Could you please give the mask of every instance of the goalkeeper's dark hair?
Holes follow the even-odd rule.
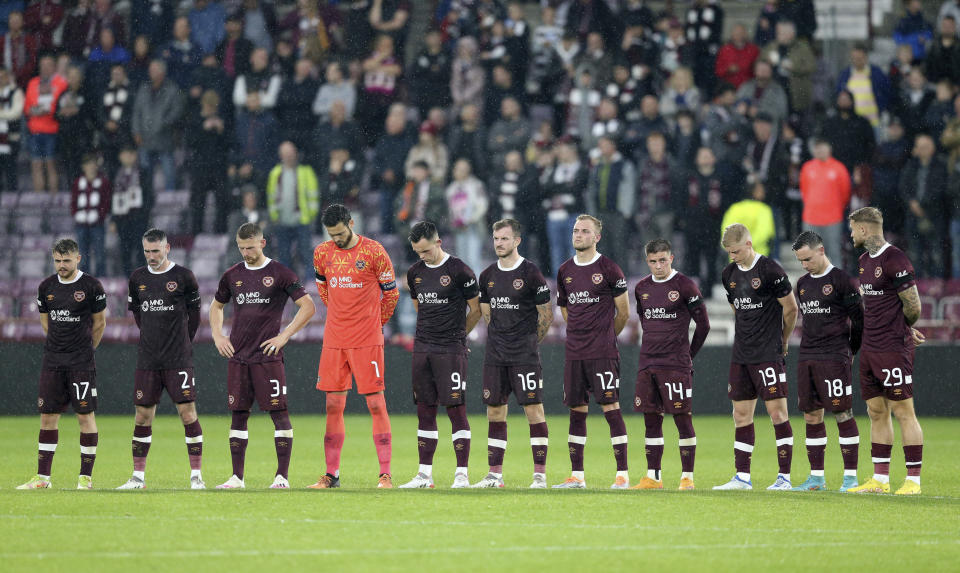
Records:
[[[807,247],[813,250],[823,246],[823,241],[821,236],[815,232],[807,230],[809,231],[804,231],[797,237],[792,246],[792,251],[797,251],[803,247]]]
[[[237,231],[236,236],[237,239],[244,240],[258,238],[263,238],[263,231],[258,224],[248,222],[241,225]]]
[[[323,226],[328,228],[337,226],[340,222],[347,226],[352,219],[351,214],[348,208],[341,204],[332,204],[325,209],[322,215],[322,222]]]
[[[148,242],[154,243],[158,242],[162,242],[167,239],[167,235],[164,231],[157,228],[152,228],[143,233],[142,239]]]
[[[421,221],[413,225],[407,239],[412,243],[416,243],[423,239],[431,241],[438,239],[438,231],[436,225],[429,221]]]

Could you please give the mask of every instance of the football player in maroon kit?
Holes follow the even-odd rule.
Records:
[[[680,490],[693,490],[695,457],[697,440],[692,421],[692,392],[693,358],[701,348],[710,330],[709,318],[700,290],[690,278],[672,268],[674,257],[671,244],[662,238],[646,243],[646,259],[651,275],[642,279],[634,289],[642,331],[639,366],[633,407],[644,414],[645,430],[645,449],[648,466],[647,475],[631,489],[662,489],[661,461],[664,449],[663,420],[665,412],[672,415],[678,431],[681,466]],[[692,340],[688,337],[691,319],[696,325]]]
[[[864,327],[862,349],[860,353],[860,386],[871,422],[871,455],[874,466],[874,476],[863,484],[847,491],[858,493],[889,493],[889,467],[894,437],[891,414],[898,420],[901,431],[907,475],[903,484],[895,493],[899,495],[921,494],[920,477],[922,460],[923,434],[914,409],[913,392],[913,369],[914,347],[924,342],[925,337],[913,327],[921,315],[921,305],[912,264],[901,250],[886,242],[883,235],[883,215],[877,208],[865,207],[850,214],[849,223],[854,246],[867,249],[859,258],[860,287],[864,305]]]
[[[143,234],[142,243],[146,266],[136,269],[128,281],[128,308],[133,314],[140,331],[134,393],[136,413],[132,444],[134,470],[131,478],[116,489],[145,489],[145,466],[152,439],[152,426],[158,402],[165,390],[175,404],[184,427],[190,469],[190,489],[206,489],[201,474],[203,436],[195,405],[197,393],[194,377],[192,342],[200,323],[200,298],[197,281],[192,271],[168,259],[170,247],[164,231],[153,228]]]
[[[777,262],[754,251],[749,230],[743,224],[735,223],[725,228],[721,242],[732,261],[722,272],[723,285],[735,314],[735,336],[728,382],[728,396],[732,401],[735,426],[734,448],[736,473],[730,481],[714,488],[722,490],[752,489],[750,471],[755,439],[753,418],[758,398],[762,398],[774,427],[779,471],[775,482],[766,489],[783,491],[792,489],[790,478],[793,443],[793,435],[788,415],[786,376],[784,362],[790,336],[795,326],[798,309],[788,276]]]
[[[602,222],[590,215],[578,215],[573,228],[572,241],[576,255],[559,266],[557,277],[557,302],[566,323],[564,386],[564,402],[570,409],[568,443],[572,469],[571,477],[552,487],[563,489],[581,489],[586,487],[584,475],[583,455],[587,434],[588,403],[591,394],[600,406],[609,425],[617,472],[611,489],[625,489],[629,486],[628,465],[628,436],[619,403],[620,365],[617,337],[626,324],[630,312],[626,281],[623,272],[615,262],[597,251],[597,243],[601,240]]]
[[[228,407],[233,412],[229,440],[234,475],[216,489],[245,488],[244,476],[245,454],[248,438],[247,422],[255,399],[261,410],[269,412],[275,427],[275,447],[279,464],[271,489],[289,489],[288,472],[292,448],[293,432],[287,409],[287,392],[282,350],[293,335],[304,327],[315,312],[315,305],[292,270],[276,261],[266,257],[263,252],[266,243],[259,225],[245,222],[237,231],[236,240],[243,261],[233,266],[223,274],[209,312],[213,339],[220,355],[228,359]],[[282,314],[288,298],[294,301],[298,309],[291,322],[281,331]],[[234,301],[234,314],[229,338],[223,335],[224,306]]]
[[[534,471],[531,488],[546,488],[545,466],[548,446],[548,431],[542,403],[542,372],[538,346],[547,333],[553,318],[550,289],[537,266],[518,254],[517,249],[521,241],[521,226],[515,219],[503,219],[493,224],[493,244],[498,260],[482,272],[479,279],[481,313],[488,326],[488,332],[483,371],[483,400],[487,406],[488,424],[488,462],[490,467],[488,475],[472,487],[488,488],[503,487],[502,466],[507,440],[507,402],[511,392],[524,409],[529,425]]]
[[[814,231],[805,231],[797,237],[792,247],[795,255],[807,273],[798,279],[795,292],[802,317],[802,331],[797,378],[798,403],[806,422],[806,446],[811,472],[803,484],[795,487],[794,491],[825,491],[824,458],[827,440],[824,416],[825,408],[834,413],[839,431],[839,443],[845,468],[841,492],[857,486],[857,464],[859,448],[859,433],[852,409],[852,357],[860,349],[863,326],[863,310],[858,281],[841,269],[834,267],[825,253],[822,238]]]
[[[480,320],[479,291],[474,272],[460,259],[445,252],[436,227],[432,222],[422,221],[413,226],[408,237],[412,248],[421,259],[407,271],[407,284],[418,316],[412,364],[413,393],[418,415],[417,440],[420,466],[415,477],[399,488],[433,488],[432,463],[438,440],[437,414],[438,404],[445,407],[452,426],[452,440],[457,462],[452,488],[469,488],[468,469],[471,435],[465,404],[467,365],[466,338]]]
[[[77,243],[71,239],[60,239],[53,245],[53,258],[56,274],[44,279],[39,285],[37,303],[39,308],[41,324],[46,336],[40,377],[38,406],[41,416],[38,451],[38,468],[36,476],[16,489],[42,489],[51,487],[51,466],[58,442],[58,423],[61,415],[70,404],[77,416],[80,429],[81,464],[77,489],[92,489],[92,472],[95,461],[98,437],[95,415],[97,399],[94,352],[99,345],[105,328],[106,295],[100,281],[79,270],[80,255]]]

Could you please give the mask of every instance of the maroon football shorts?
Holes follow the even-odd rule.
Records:
[[[638,372],[635,389],[634,410],[645,413],[658,413],[677,414],[690,413],[692,409],[692,372],[688,370],[675,370],[648,368]]]
[[[450,354],[440,353],[414,352],[412,359],[412,374],[414,403],[432,406],[439,404],[447,407],[460,405],[465,403],[467,364],[467,353]]]
[[[482,392],[484,404],[498,406],[506,404],[511,392],[515,394],[520,405],[525,405],[542,403],[542,366],[538,364],[501,366],[484,364],[483,371]]]
[[[96,372],[91,370],[62,370],[42,369],[39,382],[38,401],[38,411],[43,414],[59,414],[65,412],[68,405],[72,405],[74,412],[78,414],[86,414],[95,412],[97,404]]]
[[[135,378],[134,405],[147,407],[157,405],[165,389],[174,403],[184,403],[196,401],[197,397],[194,375],[193,367],[176,370],[148,370],[136,369]]]
[[[564,390],[563,403],[569,407],[583,406],[589,403],[589,395],[592,394],[598,404],[611,404],[619,401],[620,372],[619,359],[591,359],[587,360],[565,360],[564,377]]]
[[[861,350],[860,355],[860,383],[862,398],[866,400],[881,396],[893,401],[905,400],[913,397],[913,382],[912,377],[913,353],[912,349],[905,352],[876,352]]]
[[[825,409],[832,412],[841,412],[851,409],[853,401],[852,388],[852,368],[850,363],[843,361],[818,360],[820,361],[800,361],[798,366],[797,383],[798,402],[799,408],[802,412],[810,412],[821,409]]]
[[[231,411],[243,411],[250,410],[255,398],[262,411],[275,411],[287,409],[286,389],[284,365],[282,361],[244,364],[231,361],[228,364],[228,406]]]
[[[759,398],[765,401],[787,397],[787,387],[784,360],[749,365],[745,364],[731,363],[728,381],[728,397],[733,401],[755,400]]]

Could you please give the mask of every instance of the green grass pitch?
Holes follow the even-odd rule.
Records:
[[[129,476],[132,417],[102,417],[93,492],[74,491],[79,463],[77,425],[72,417],[63,418],[50,491],[13,491],[34,473],[38,417],[2,418],[0,448],[6,455],[0,470],[0,568],[4,571],[367,571],[640,571],[770,571],[831,570],[956,571],[960,550],[960,419],[922,419],[926,437],[922,496],[914,498],[761,491],[775,479],[774,440],[769,420],[758,416],[752,492],[710,492],[733,474],[732,423],[727,417],[694,417],[698,440],[695,492],[675,492],[680,473],[676,430],[669,417],[665,423],[664,491],[609,491],[615,468],[604,417],[595,411],[590,415],[586,460],[588,491],[528,491],[532,463],[525,420],[515,412],[510,418],[504,490],[449,490],[454,466],[448,420],[440,419],[440,441],[434,467],[437,490],[376,490],[377,467],[368,416],[348,416],[340,491],[303,490],[323,471],[323,416],[293,416],[295,436],[289,491],[268,491],[275,467],[271,422],[264,413],[251,417],[245,491],[185,491],[189,474],[181,424],[175,417],[157,418],[147,469],[147,491],[111,492]],[[205,440],[204,477],[210,488],[229,477],[228,417],[202,416]],[[393,472],[397,485],[417,472],[415,416],[395,416]],[[565,416],[548,418],[551,435],[547,481],[557,484],[569,474]],[[642,417],[628,413],[632,482],[645,474]],[[481,417],[471,417],[474,436],[470,471],[473,482],[485,475],[486,423]],[[832,488],[839,486],[841,471],[835,424],[828,420],[827,481]],[[792,476],[797,483],[807,475],[802,418],[792,419],[797,436]],[[860,479],[870,476],[868,420],[861,418]],[[892,484],[896,489],[905,476],[900,446],[893,451]]]

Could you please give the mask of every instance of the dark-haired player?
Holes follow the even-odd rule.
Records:
[[[507,401],[512,392],[524,409],[530,428],[530,441],[534,464],[532,488],[546,488],[545,468],[548,446],[548,431],[542,403],[542,374],[538,345],[547,333],[553,318],[550,291],[542,274],[535,264],[520,256],[517,249],[521,241],[521,226],[515,219],[503,219],[493,224],[493,246],[499,260],[484,270],[479,277],[481,314],[489,327],[483,369],[483,399],[487,406],[489,474],[473,486],[482,488],[503,487],[502,466],[507,440]]]
[[[237,231],[236,240],[243,262],[234,265],[223,274],[210,309],[210,323],[214,342],[221,356],[228,358],[228,404],[232,417],[229,441],[234,475],[216,489],[244,488],[245,453],[248,441],[247,425],[254,398],[262,411],[269,411],[275,427],[275,446],[278,462],[275,478],[270,488],[284,489],[289,487],[288,472],[292,448],[293,432],[287,409],[287,392],[282,350],[293,335],[304,327],[316,310],[313,302],[292,270],[262,254],[266,243],[259,225],[245,222]],[[229,339],[222,334],[224,307],[230,300],[234,303],[233,319]],[[290,323],[281,331],[282,314],[288,298],[294,301],[299,309]]]
[[[391,318],[399,298],[392,263],[385,249],[378,241],[353,233],[353,217],[344,205],[332,204],[323,211],[322,222],[331,239],[317,246],[314,253],[314,265],[319,296],[327,307],[323,345],[318,371],[317,389],[326,392],[326,429],[324,437],[326,472],[309,488],[322,489],[339,487],[340,460],[345,434],[343,415],[347,392],[352,386],[351,375],[356,381],[358,392],[364,396],[372,418],[373,438],[380,468],[377,488],[392,488],[390,469],[392,446],[392,433],[384,396],[384,342],[382,328]]]
[[[709,318],[699,289],[692,280],[672,267],[674,257],[669,240],[657,239],[645,244],[646,261],[651,273],[635,286],[635,297],[642,330],[639,365],[634,402],[635,410],[644,413],[645,431],[645,449],[648,467],[647,475],[631,489],[663,489],[661,465],[664,448],[663,429],[664,413],[671,413],[677,428],[681,467],[679,490],[693,490],[696,447],[697,440],[692,421],[692,359],[700,350],[710,330]],[[692,340],[689,335],[689,324],[692,319],[696,325]]]
[[[790,477],[793,443],[793,433],[788,417],[786,376],[784,362],[790,336],[794,328],[798,310],[789,280],[779,263],[754,251],[750,231],[743,224],[735,223],[725,228],[721,242],[732,261],[722,272],[723,285],[735,313],[735,336],[728,382],[728,395],[732,402],[735,427],[734,447],[736,474],[729,482],[713,488],[724,490],[752,489],[750,470],[755,438],[753,419],[757,398],[763,399],[774,427],[779,472],[775,481],[767,490],[792,490]]]
[[[901,495],[921,494],[920,477],[922,460],[923,434],[914,409],[913,392],[913,368],[914,346],[924,343],[925,337],[912,326],[920,317],[921,305],[912,264],[902,251],[883,239],[883,214],[876,208],[866,207],[851,213],[849,221],[854,246],[867,249],[859,258],[860,286],[864,304],[864,328],[862,348],[860,354],[860,385],[871,422],[871,455],[874,466],[874,476],[863,484],[847,491],[858,493],[889,493],[889,466],[894,436],[891,414],[896,417],[901,430],[907,475],[903,484],[895,493]]]
[[[797,379],[798,402],[806,423],[806,448],[811,470],[809,477],[795,491],[825,491],[824,458],[827,440],[824,416],[825,408],[834,413],[839,431],[839,441],[844,467],[844,475],[840,492],[857,486],[857,464],[859,448],[859,433],[852,409],[852,357],[860,349],[863,326],[863,310],[858,281],[842,270],[833,266],[825,252],[822,238],[814,231],[805,231],[798,236],[791,248],[807,273],[798,279],[795,292],[803,320]]]
[[[467,365],[466,337],[480,320],[479,292],[475,273],[461,260],[445,252],[436,227],[432,222],[422,221],[413,226],[408,238],[420,260],[408,269],[407,284],[418,316],[412,363],[413,398],[417,406],[418,422],[417,439],[420,466],[415,477],[400,488],[433,488],[432,463],[438,440],[437,414],[438,404],[445,406],[452,426],[452,438],[456,459],[453,488],[469,487],[468,468],[471,434],[465,404]]]
[[[77,489],[92,489],[92,472],[96,456],[98,433],[95,418],[97,399],[94,352],[101,340],[105,326],[106,296],[100,281],[78,269],[80,258],[78,244],[70,239],[60,239],[54,245],[52,251],[56,274],[44,279],[39,285],[37,303],[39,308],[41,324],[46,336],[39,385],[38,409],[41,415],[41,427],[39,437],[37,475],[16,489],[39,489],[51,487],[51,466],[58,442],[58,422],[61,415],[70,404],[77,416],[80,429],[81,463]]]
[[[557,277],[557,303],[567,324],[565,345],[564,402],[570,409],[568,443],[572,469],[571,476],[553,488],[581,489],[586,487],[583,455],[587,434],[588,408],[590,393],[600,406],[609,427],[617,470],[612,489],[626,489],[629,485],[627,456],[628,444],[627,433],[619,403],[620,363],[616,339],[628,320],[629,308],[626,280],[620,267],[612,260],[596,251],[602,235],[602,222],[591,215],[581,214],[576,218],[571,238],[576,255],[559,266]]]
[[[195,405],[196,393],[192,352],[192,342],[200,323],[200,298],[197,281],[192,271],[167,259],[171,247],[163,230],[152,228],[142,235],[142,244],[146,265],[135,270],[130,277],[128,289],[128,308],[133,314],[140,331],[134,393],[134,402],[136,410],[132,446],[134,471],[131,478],[116,489],[141,489],[145,487],[145,466],[152,439],[152,427],[157,405],[165,390],[176,406],[184,427],[186,446],[191,470],[190,489],[206,489],[201,474],[203,436]]]

